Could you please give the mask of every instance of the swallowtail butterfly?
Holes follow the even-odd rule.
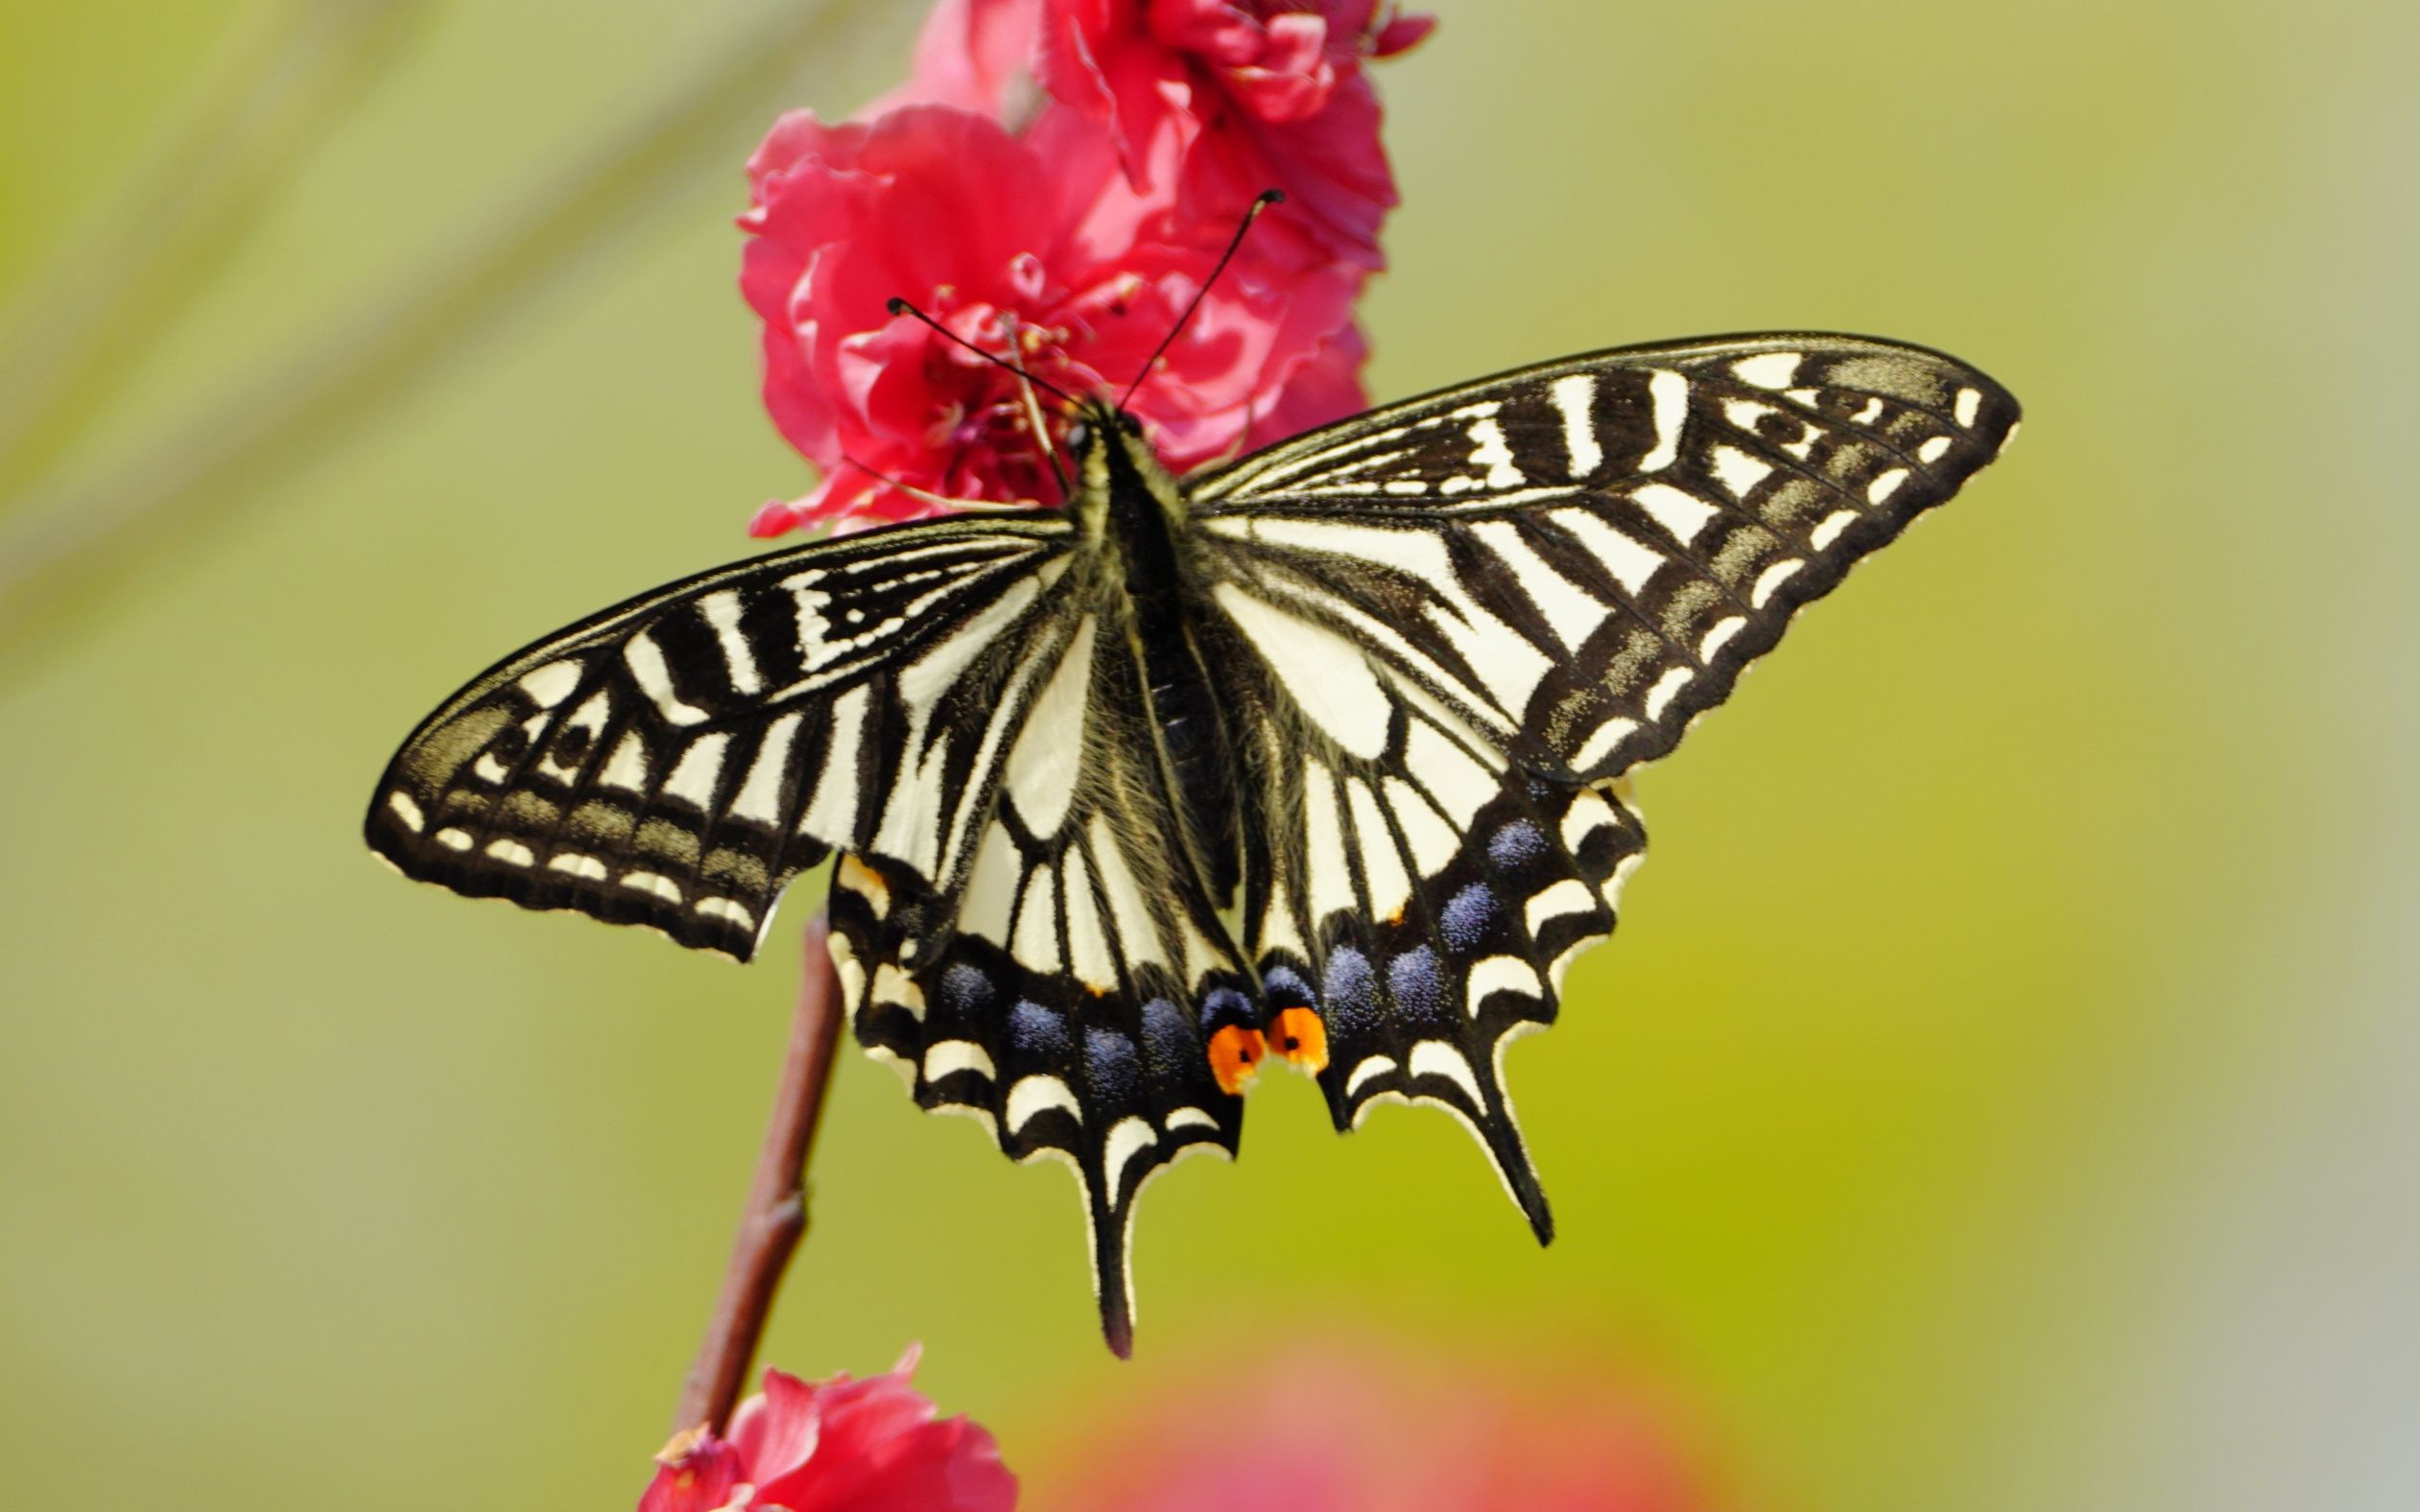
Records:
[[[1646,844],[1623,777],[1671,749],[1808,603],[1994,458],[2018,424],[2018,404],[1991,379],[1937,352],[1854,337],[1784,333],[1602,351],[1513,371],[1387,407],[1178,480],[1164,469],[1134,420],[1105,398],[1079,404],[1069,439],[1077,475],[1064,507],[906,524],[760,556],[647,593],[515,652],[449,698],[403,744],[374,793],[367,841],[410,876],[468,893],[654,928],[685,946],[748,958],[789,882],[834,852],[831,944],[858,1039],[905,1076],[921,1107],[971,1115],[1012,1159],[1063,1158],[1082,1185],[1102,1322],[1113,1350],[1130,1348],[1128,1231],[1142,1187],[1185,1153],[1237,1150],[1246,1085],[1265,1055],[1314,1073],[1340,1131],[1389,1100],[1435,1104],[1471,1129],[1542,1242],[1553,1225],[1502,1080],[1506,1044],[1554,1020],[1565,969],[1614,926],[1617,897]]]

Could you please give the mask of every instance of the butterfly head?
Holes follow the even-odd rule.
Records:
[[[1097,539],[1108,529],[1111,513],[1139,509],[1148,514],[1152,504],[1168,521],[1180,521],[1186,512],[1181,489],[1163,462],[1140,420],[1103,394],[1078,401],[1069,412],[1064,440],[1074,463],[1068,507],[1090,537]]]
[[[1075,464],[1074,473],[1081,492],[1095,492],[1109,485],[1110,480],[1129,468],[1146,472],[1158,465],[1156,454],[1137,417],[1103,394],[1077,402],[1068,413],[1064,436],[1067,452]]]
[[[1067,448],[1081,465],[1092,455],[1119,445],[1148,447],[1140,419],[1103,395],[1077,401],[1069,414],[1065,437]]]

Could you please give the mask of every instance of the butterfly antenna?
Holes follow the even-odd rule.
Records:
[[[1025,416],[1058,484],[1063,501],[1072,497],[1072,489],[1035,396],[1033,380],[1024,366],[1022,333],[1014,313],[1004,313],[1004,321],[1009,344],[1010,365],[1018,379]]]
[[[985,350],[960,337],[906,298],[892,297],[886,306],[892,316],[909,316],[923,323],[953,343],[982,359],[1014,373],[1022,379],[1072,405],[1080,403],[1075,396],[1042,379],[1027,374],[1018,363]]]
[[[1118,407],[1121,412],[1178,335],[1183,331],[1208,293],[1237,252],[1251,226],[1269,206],[1283,202],[1286,197],[1281,189],[1269,188],[1257,196],[1212,270],[1135,378],[1120,397]]]

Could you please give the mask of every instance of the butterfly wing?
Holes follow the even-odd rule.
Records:
[[[1222,696],[1249,753],[1244,942],[1275,1011],[1291,1001],[1319,1010],[1329,1051],[1320,1079],[1340,1130],[1384,1099],[1435,1102],[1472,1127],[1542,1240],[1552,1225],[1503,1086],[1502,1050],[1518,1033],[1553,1022],[1563,973],[1578,951],[1610,933],[1621,885],[1644,855],[1645,835],[1617,776],[1673,748],[1693,717],[1723,699],[1747,663],[1778,641],[1791,614],[1995,456],[2019,417],[2014,399],[1984,376],[1937,353],[1860,339],[1797,335],[1719,340],[1572,358],[1373,412],[1191,479]]]
[[[1242,1102],[1215,1079],[1207,1044],[1222,1027],[1258,1024],[1250,983],[1212,905],[1203,861],[1190,844],[1142,698],[1147,682],[1127,632],[1131,602],[1105,582],[1049,637],[1037,637],[1003,673],[998,696],[1030,711],[1007,752],[992,801],[967,804],[973,860],[961,885],[945,886],[884,858],[843,858],[835,875],[833,948],[866,1048],[900,1070],[922,1107],[975,1117],[1012,1160],[1059,1159],[1075,1169],[1085,1199],[1096,1289],[1105,1337],[1120,1356],[1130,1351],[1132,1325],[1128,1259],[1134,1202],[1150,1177],[1182,1155],[1209,1148],[1232,1155],[1240,1136]]]
[[[1070,532],[1063,518],[1042,516],[918,524],[765,556],[693,578],[629,601],[508,657],[449,699],[406,741],[381,780],[365,826],[369,846],[408,875],[470,894],[655,928],[682,944],[746,959],[754,953],[784,886],[835,848],[866,850],[943,878],[965,860],[934,814],[934,795],[949,786],[984,788],[985,735],[996,748],[1024,711],[984,702],[968,687],[991,650],[1052,612]],[[971,718],[977,734],[954,740]]]
[[[1104,1332],[1121,1354],[1131,1346],[1127,1258],[1134,1198],[1153,1172],[1194,1149],[1235,1150],[1242,1104],[1211,1075],[1203,1022],[1255,1023],[1248,988],[1167,796],[1118,596],[1073,550],[1065,518],[1041,514],[915,524],[756,559],[645,594],[506,659],[447,701],[403,745],[381,782],[366,825],[370,846],[408,874],[463,892],[654,927],[683,944],[747,958],[788,880],[838,849],[830,945],[860,1042],[905,1072],[923,1107],[976,1115],[1013,1159],[1057,1156],[1075,1168],[1085,1193]]]
[[[1527,1154],[1502,1077],[1503,1050],[1521,1033],[1553,1021],[1562,976],[1575,955],[1611,932],[1621,886],[1645,851],[1644,827],[1611,789],[1548,779],[1514,763],[1458,711],[1267,579],[1220,582],[1203,633],[1243,768],[1254,774],[1244,790],[1244,948],[1261,979],[1268,1033],[1285,1050],[1290,1009],[1311,1009],[1323,1043],[1312,1061],[1339,1131],[1356,1127],[1373,1106],[1393,1100],[1431,1103],[1453,1114],[1476,1135],[1542,1242],[1552,1237],[1551,1214]]]
[[[1931,350],[1858,338],[1800,334],[1720,339],[1576,357],[1417,399],[1321,430],[1189,482],[1206,532],[1244,548],[1292,594],[1458,708],[1480,735],[1541,774],[1579,782],[1609,776],[1669,752],[1694,718],[1726,698],[1742,669],[1777,643],[1796,608],[1830,591],[1856,560],[1887,542],[1995,457],[2020,418],[2015,399],[1982,373]]]

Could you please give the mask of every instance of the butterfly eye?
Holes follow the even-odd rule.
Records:
[[[1090,427],[1086,422],[1079,420],[1070,425],[1066,434],[1066,442],[1070,450],[1080,452],[1089,444],[1091,434]]]

